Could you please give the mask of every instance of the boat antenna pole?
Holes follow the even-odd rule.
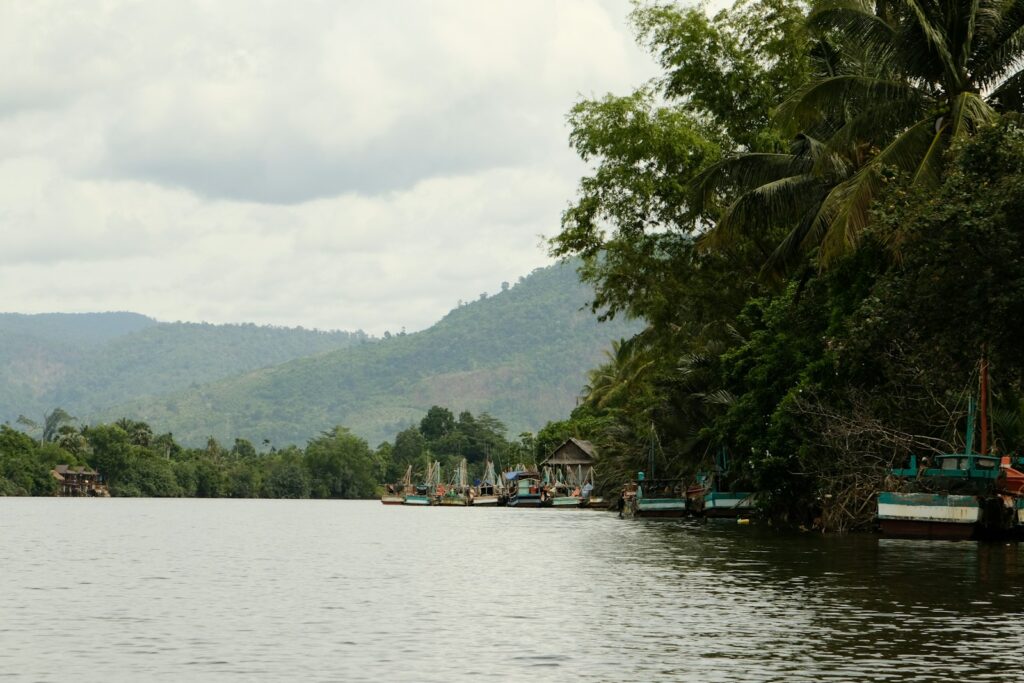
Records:
[[[649,461],[650,478],[653,482],[655,478],[655,444],[654,440],[656,435],[654,424],[652,420],[651,427],[651,439]]]
[[[989,455],[988,412],[988,362],[985,344],[983,345],[980,369],[980,427],[981,455]]]

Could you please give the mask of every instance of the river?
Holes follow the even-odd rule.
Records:
[[[21,681],[254,680],[351,681],[827,681],[1024,680],[1024,545],[891,540],[868,535],[779,534],[763,527],[693,521],[618,520],[614,514],[589,511],[393,507],[361,501],[85,499],[0,499],[0,679]]]

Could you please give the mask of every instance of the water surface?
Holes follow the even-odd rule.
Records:
[[[620,520],[612,514],[587,511],[392,507],[373,502],[327,501],[0,499],[0,679],[43,681],[84,680],[164,680],[529,681],[823,681],[1024,680],[1024,546],[893,540],[867,536],[791,535],[726,523]]]

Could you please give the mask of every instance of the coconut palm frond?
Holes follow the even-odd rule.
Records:
[[[907,82],[891,79],[883,79],[863,74],[841,74],[811,81],[780,105],[774,117],[784,129],[801,130],[815,126],[829,116],[845,118],[851,109],[855,111],[871,106],[878,106],[886,102],[913,101],[922,98],[923,94],[917,87]]]
[[[1021,56],[1024,51],[1024,0],[1011,0],[998,11],[998,19],[993,26],[984,25],[985,33],[980,31],[976,43],[976,52],[965,61],[975,82],[982,88],[989,88],[1013,73],[1019,70]]]
[[[1001,112],[1010,111],[1024,111],[1024,71],[1019,71],[1000,83],[988,96],[988,101],[992,103],[993,109]]]
[[[917,123],[898,137],[849,179],[835,186],[824,200],[815,225],[810,234],[822,234],[821,265],[826,265],[835,258],[857,245],[861,233],[868,223],[870,205],[880,189],[883,168],[890,166],[909,172],[916,172],[918,166],[925,157],[933,142],[932,122],[926,120]]]
[[[930,56],[934,56],[938,61],[938,65],[946,78],[947,82],[954,83],[959,80],[959,72],[956,61],[950,51],[946,33],[941,27],[942,14],[938,6],[943,3],[929,3],[918,0],[902,0],[902,4],[916,21],[915,27],[919,33]],[[920,46],[915,46],[915,50],[920,56]]]
[[[747,190],[784,177],[808,171],[810,163],[791,154],[777,153],[751,153],[729,157],[711,165],[695,177],[691,186],[700,208],[706,206],[715,194],[729,188]]]
[[[954,98],[951,110],[950,135],[951,139],[958,139],[973,132],[983,125],[994,122],[998,116],[995,110],[976,93],[968,92],[962,92]]]

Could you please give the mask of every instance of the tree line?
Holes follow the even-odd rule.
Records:
[[[397,481],[411,465],[418,477],[434,459],[449,468],[464,457],[471,463],[471,473],[482,474],[483,462],[489,458],[499,464],[534,460],[534,436],[522,433],[517,441],[505,440],[505,426],[490,414],[464,411],[455,416],[448,408],[433,406],[421,420],[375,448],[343,426],[334,427],[309,440],[304,448],[289,446],[278,449],[265,442],[258,446],[240,437],[227,447],[211,437],[203,448],[187,447],[177,442],[172,433],[156,434],[148,423],[126,418],[107,424],[81,425],[63,409],[55,409],[38,422],[22,416],[18,426],[0,424],[0,495],[55,495],[60,486],[50,472],[59,464],[87,466],[99,472],[113,496],[273,498],[369,498],[377,495],[382,482]]]

